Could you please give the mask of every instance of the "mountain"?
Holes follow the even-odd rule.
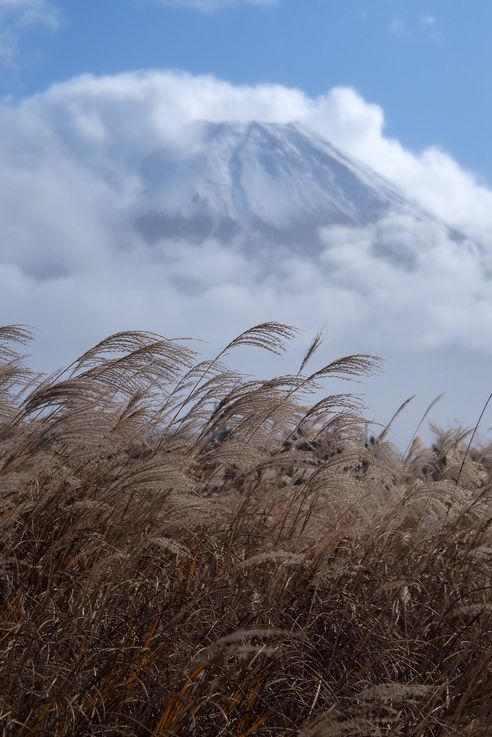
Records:
[[[193,142],[189,151],[159,151],[140,164],[141,195],[133,207],[131,217],[134,226],[148,243],[177,239],[197,243],[209,238],[225,242],[237,239],[246,243],[265,242],[309,246],[317,243],[319,227],[333,225],[362,226],[376,222],[390,213],[407,213],[422,221],[431,217],[411,203],[392,185],[362,163],[348,156],[327,141],[298,125],[244,123],[194,123]]]

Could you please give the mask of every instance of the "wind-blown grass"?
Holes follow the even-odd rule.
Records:
[[[14,348],[29,339],[25,329],[0,328],[0,721],[3,735],[81,735],[205,737],[371,735],[411,737],[492,734],[492,554],[491,447],[469,447],[469,433],[437,431],[434,447],[425,448],[417,438],[404,456],[386,441],[386,428],[377,439],[366,437],[360,406],[351,394],[319,396],[320,387],[333,378],[362,377],[378,365],[373,357],[354,354],[311,373],[305,371],[320,343],[318,336],[308,349],[298,372],[269,381],[246,379],[229,370],[222,360],[238,345],[281,351],[294,333],[289,327],[267,322],[237,337],[215,360],[201,360],[183,343],[147,333],[119,333],[89,350],[66,371],[46,379],[28,373]]]

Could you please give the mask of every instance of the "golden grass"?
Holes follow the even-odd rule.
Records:
[[[305,371],[320,343],[318,336],[308,349],[298,372],[269,381],[246,380],[223,365],[225,356],[241,344],[281,352],[294,333],[289,327],[267,322],[241,335],[213,360],[200,360],[184,343],[145,333],[120,333],[100,343],[55,377],[37,378],[24,369],[14,346],[29,339],[25,330],[14,327],[0,328],[0,722],[2,735],[68,736],[80,735],[205,737],[371,735],[411,737],[492,734],[492,545],[491,448],[472,446],[469,433],[436,431],[435,446],[426,449],[416,438],[405,455],[388,444],[386,429],[375,439],[366,439],[358,402],[348,394],[319,398],[320,387],[331,379],[366,375],[377,364],[372,356],[349,356],[310,374]]]

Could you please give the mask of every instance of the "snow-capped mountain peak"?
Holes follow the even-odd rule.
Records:
[[[166,239],[185,238],[196,243],[210,236],[223,241],[243,235],[250,241],[255,235],[286,243],[314,236],[320,227],[330,225],[364,225],[378,220],[391,211],[415,210],[399,191],[366,166],[346,155],[326,141],[300,126],[253,122],[249,123],[219,123],[202,122],[194,124],[195,144],[188,153],[176,155],[171,151],[159,151],[145,161],[140,168],[142,191],[132,217],[139,232],[150,242]]]

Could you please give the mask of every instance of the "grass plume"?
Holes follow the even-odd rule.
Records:
[[[243,345],[281,353],[295,333],[291,327],[268,322],[243,333],[212,360],[202,360],[185,343],[149,333],[116,333],[82,355],[65,371],[44,379],[26,370],[17,351],[29,338],[25,328],[0,327],[0,729],[2,735],[129,737],[290,737],[299,736],[484,737],[492,733],[492,549],[491,446],[475,447],[466,430],[439,431],[430,449],[415,438],[404,455],[387,441],[388,425],[376,440],[367,438],[359,400],[351,394],[330,394],[331,379],[357,379],[378,368],[377,358],[364,355],[346,356],[306,375],[302,372],[320,349],[320,335],[310,345],[297,373],[267,380],[243,378],[222,363],[230,352]]]

